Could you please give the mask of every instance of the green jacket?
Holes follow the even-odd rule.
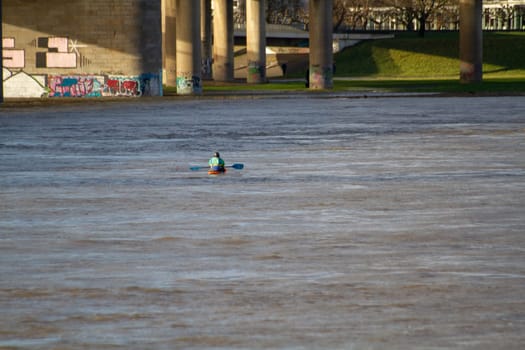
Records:
[[[209,166],[212,167],[219,167],[223,168],[225,165],[224,159],[216,157],[212,157],[209,161]]]

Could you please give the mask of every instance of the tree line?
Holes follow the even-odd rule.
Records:
[[[420,36],[424,36],[426,31],[430,29],[435,30],[450,29],[455,30],[459,28],[459,0],[333,0],[333,24],[334,32],[344,32],[362,30],[398,30],[417,31]],[[307,28],[309,23],[308,0],[267,0],[267,9],[266,16],[267,23],[294,25]],[[487,11],[484,15],[488,20],[490,16],[495,17],[503,24],[503,28],[510,29],[515,16],[523,16],[523,8],[519,14],[515,8],[510,8],[502,3],[500,7],[493,8],[489,15]],[[235,21],[243,24],[245,20],[244,8],[245,0],[241,0],[236,2]],[[520,24],[517,29],[522,29]]]

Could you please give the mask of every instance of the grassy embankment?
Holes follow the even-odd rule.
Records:
[[[424,38],[419,38],[415,33],[402,33],[391,39],[365,41],[355,46],[350,47],[335,55],[336,71],[334,78],[334,91],[340,91],[426,92],[475,93],[525,93],[525,32],[485,32],[483,38],[483,84],[459,84],[459,32],[428,32]],[[233,84],[204,84],[204,91],[267,90],[279,90],[298,91],[305,90],[304,82],[277,82],[259,85]],[[304,72],[289,72],[288,77],[303,78]]]

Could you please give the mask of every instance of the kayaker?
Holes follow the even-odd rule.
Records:
[[[225,163],[223,159],[220,156],[219,152],[215,152],[214,155],[209,161],[210,170],[214,171],[221,172],[225,171]]]

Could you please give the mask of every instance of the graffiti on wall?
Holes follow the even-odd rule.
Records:
[[[36,68],[77,68],[77,54],[74,52],[69,52],[69,44],[68,46],[69,39],[66,37],[39,37],[37,40],[37,47],[48,50],[46,51],[36,53]]]
[[[3,60],[3,67],[10,68],[24,68],[25,64],[25,51],[21,49],[15,49],[15,38],[2,38]]]
[[[309,83],[311,88],[318,89],[323,89],[330,85],[333,78],[333,68],[327,67],[322,67],[319,65],[312,65],[309,78]]]
[[[71,76],[49,75],[47,81],[47,85],[49,89],[49,97],[100,97],[101,95],[100,91],[104,81],[104,77],[92,76]]]
[[[261,62],[257,61],[249,61],[248,64],[248,70],[247,81],[252,82],[261,82],[266,80],[265,75],[265,67]]]
[[[196,92],[201,92],[202,90],[201,80],[199,76],[192,75],[192,72],[177,72],[176,82],[177,92],[180,94],[190,94]]]
[[[77,63],[78,47],[87,47],[84,45],[80,45],[75,41],[71,42],[67,37],[39,37],[36,41],[37,48],[45,48],[47,51],[36,53],[36,68],[77,68]],[[3,67],[14,69],[25,67],[25,50],[15,48],[15,38],[9,37],[2,38],[3,60]],[[76,52],[68,52],[69,49]]]
[[[19,71],[11,71],[5,67],[3,68],[4,90],[3,88],[4,97],[9,98],[38,98],[47,96],[46,81],[46,75],[30,75],[21,70]]]
[[[139,76],[117,76],[95,75],[29,75],[23,71],[13,72],[4,67],[3,69],[4,85],[4,97],[9,98],[30,98],[53,97],[122,97],[158,96],[162,95],[161,84],[161,77],[157,74],[143,74]]]
[[[134,97],[139,97],[145,95],[160,95],[160,76],[152,74],[145,74],[138,76],[131,76],[79,75],[58,75],[48,76],[47,83],[49,90],[49,97],[115,97],[119,96]]]
[[[108,80],[104,90],[104,94],[110,96],[141,96],[142,94],[141,86],[139,78],[114,77],[109,79]]]
[[[5,37],[2,42],[4,56],[2,61],[4,92],[4,97],[27,97],[31,98],[50,97],[89,97],[122,96],[134,97],[145,96],[157,96],[162,95],[162,84],[160,74],[142,74],[138,76],[112,75],[68,74],[29,74],[23,71],[26,66],[25,50],[15,48],[15,38]],[[36,68],[58,68],[62,69],[77,68],[77,61],[81,67],[88,65],[90,61],[80,54],[78,49],[86,46],[66,37],[40,37],[33,41],[36,48],[46,50],[36,52]]]

